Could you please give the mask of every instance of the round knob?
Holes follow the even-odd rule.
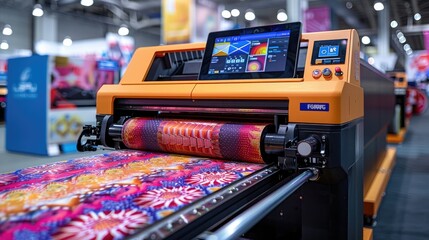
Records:
[[[309,137],[299,142],[297,146],[297,150],[300,155],[304,157],[310,156],[313,152],[317,151],[320,145],[320,142],[317,136],[312,135],[312,136]]]
[[[322,74],[322,73],[319,69],[315,69],[314,71],[313,69],[312,76],[315,78],[319,78]]]
[[[328,68],[324,68],[322,72],[323,76],[328,78],[329,77],[333,76],[332,75],[332,71]]]

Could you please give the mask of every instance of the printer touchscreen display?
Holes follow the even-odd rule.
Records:
[[[211,58],[208,74],[236,73],[253,72],[270,72],[285,71],[290,34],[290,30],[286,30],[284,31],[263,33],[238,36],[229,36],[216,38]]]
[[[276,78],[294,78],[296,71],[296,65],[301,35],[301,23],[296,22],[294,23],[288,23],[257,27],[214,32],[210,33],[208,37],[199,76],[199,80],[220,80]]]

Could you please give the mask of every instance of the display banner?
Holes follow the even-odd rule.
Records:
[[[208,0],[196,0],[194,14],[195,18],[194,25],[194,33],[192,37],[192,42],[206,42],[209,32],[219,31],[220,22],[219,17],[218,9],[218,5],[212,1]]]
[[[185,43],[190,42],[191,38],[191,8],[193,8],[193,0],[162,0],[162,43],[166,44],[179,43]]]
[[[47,123],[48,93],[48,56],[35,55],[30,57],[8,59],[8,85],[8,106],[6,109],[6,150],[11,151],[47,155],[48,153]]]
[[[428,80],[429,78],[429,55],[428,51],[415,51],[412,55],[407,58],[406,67],[407,78],[408,82],[412,85],[417,85],[414,83],[419,82],[423,82]]]
[[[305,21],[304,28],[304,32],[313,32],[326,31],[331,30],[331,12],[329,7],[327,6],[323,6],[319,7],[311,7],[306,10],[305,9],[304,16]]]
[[[429,31],[423,31],[424,40],[424,44],[426,51],[429,51]]]

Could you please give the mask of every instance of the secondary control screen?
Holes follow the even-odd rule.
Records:
[[[339,40],[316,41],[315,40],[311,64],[314,65],[340,64],[345,64],[345,58],[347,46],[347,39],[341,39]]]
[[[229,36],[216,38],[209,67],[208,74],[246,73],[259,72],[274,72],[285,71],[288,52],[290,34],[290,30],[285,30],[285,31],[261,33],[236,36]]]

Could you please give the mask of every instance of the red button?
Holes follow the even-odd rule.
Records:
[[[340,77],[341,75],[342,77],[343,73],[340,67],[335,67],[335,75]]]

